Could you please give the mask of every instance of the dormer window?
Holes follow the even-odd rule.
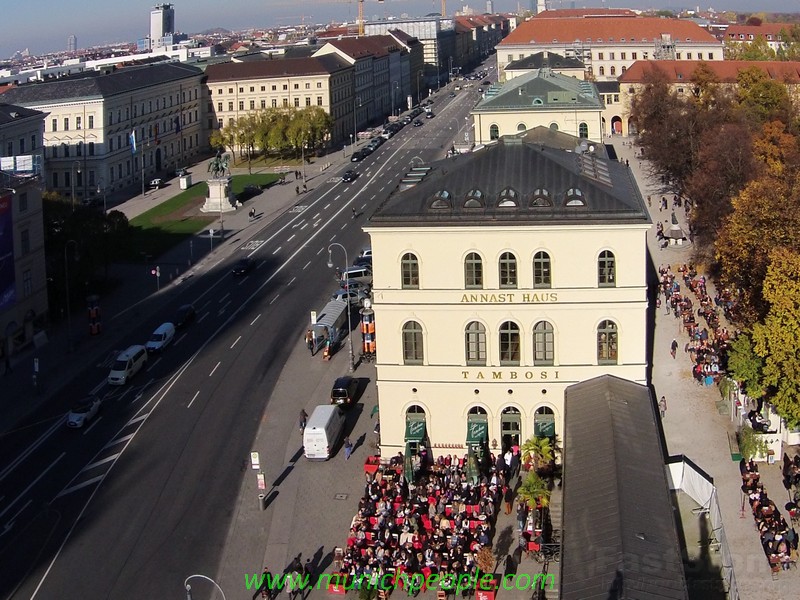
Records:
[[[584,206],[586,205],[582,191],[578,188],[570,188],[565,195],[565,206]]]
[[[464,204],[464,208],[484,208],[484,203],[483,199],[484,195],[482,191],[478,189],[471,189],[466,195]]]
[[[552,206],[552,204],[548,190],[543,188],[539,188],[534,191],[530,204],[531,207],[548,207]]]
[[[448,209],[452,208],[451,198],[451,194],[445,190],[441,190],[435,194],[434,198],[429,208],[436,209]]]
[[[541,98],[537,97],[535,99],[534,97],[532,104],[535,106],[540,106],[544,104],[543,100]]]
[[[516,191],[512,188],[504,188],[501,192],[498,198],[498,207],[503,208],[515,208],[519,206],[518,199],[518,195]]]

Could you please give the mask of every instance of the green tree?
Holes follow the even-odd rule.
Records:
[[[518,491],[519,498],[527,503],[530,508],[534,509],[538,506],[546,507],[549,505],[550,491],[546,481],[533,471],[530,471],[522,483]]]
[[[778,120],[787,124],[792,122],[794,112],[788,92],[785,84],[771,79],[764,70],[754,66],[740,71],[737,76],[737,98],[739,106],[749,119],[757,123],[762,123],[773,120]]]
[[[777,60],[777,54],[769,45],[769,43],[764,36],[758,34],[755,39],[749,42],[739,42],[731,40],[724,41],[723,53],[725,60],[765,61],[770,61]]]
[[[755,353],[751,338],[745,333],[740,333],[732,340],[728,358],[728,370],[735,380],[744,386],[744,390],[748,397],[756,399],[764,395],[763,374],[764,360]]]
[[[550,438],[533,436],[524,442],[520,449],[523,464],[533,463],[534,471],[551,462],[554,458],[554,452]]]
[[[796,61],[800,60],[800,25],[796,24],[792,24],[781,30],[779,35],[782,42],[781,46],[776,53],[779,60],[788,61]]]

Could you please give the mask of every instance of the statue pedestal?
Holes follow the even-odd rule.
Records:
[[[236,210],[235,201],[230,183],[232,177],[213,178],[207,181],[208,187],[208,196],[204,204],[200,209],[203,213],[222,213],[231,212]]]

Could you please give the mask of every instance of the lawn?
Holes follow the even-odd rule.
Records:
[[[134,218],[129,221],[130,229],[126,242],[120,250],[123,260],[139,260],[144,256],[157,257],[191,236],[206,228],[218,219],[217,214],[205,214],[199,211],[207,197],[208,189],[206,182],[198,182],[189,189],[184,191]],[[232,177],[232,188],[235,195],[240,195],[249,184],[267,188],[279,180],[279,174],[267,174],[237,175]]]

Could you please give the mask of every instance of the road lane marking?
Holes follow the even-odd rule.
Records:
[[[97,385],[90,391],[90,395],[96,395],[103,386],[106,385],[107,381],[105,379],[102,381]]]
[[[287,284],[287,286],[290,286],[296,279],[296,277],[293,277]]]
[[[224,301],[230,296],[230,292],[227,293],[219,299],[218,303],[222,303]]]
[[[300,227],[301,231],[307,227],[308,225],[308,223],[304,224],[301,228]]]
[[[157,360],[150,364],[146,370],[146,372],[148,372],[158,364],[162,359],[162,357],[159,357]]]
[[[232,301],[228,301],[225,305],[221,307],[218,313],[218,315],[222,315],[225,311],[227,307],[231,304]]]
[[[323,220],[319,219],[313,223],[313,227],[318,227],[319,225],[322,221]]]
[[[311,263],[311,261],[308,261],[304,266],[302,269],[302,270],[306,270]]]
[[[313,220],[317,219],[320,215],[320,213],[318,212],[312,217],[312,221]]]
[[[286,241],[287,243],[289,242],[296,237],[296,234],[293,234],[293,235],[289,237]]]
[[[106,449],[113,446],[127,441],[131,439],[132,439],[135,434],[131,434],[118,438],[109,442],[103,449]]]
[[[278,294],[270,301],[270,305],[271,305],[279,298],[280,294]]]
[[[95,427],[95,426],[102,418],[102,416],[95,418],[91,425],[84,430],[83,433],[84,436],[88,434],[91,429]]]
[[[242,336],[238,336],[236,340],[234,341],[230,347],[230,349],[233,349],[238,342],[240,341]]]
[[[362,210],[366,209],[367,205],[367,203],[365,203],[361,205],[360,209]]]
[[[250,322],[250,326],[251,326],[260,318],[261,314],[260,312],[253,320],[253,321]]]
[[[193,403],[197,398],[200,393],[198,389],[190,402],[187,406],[187,409],[191,407]]]
[[[272,252],[272,255],[274,255],[278,253],[282,248],[280,245],[279,247]]]
[[[257,269],[265,265],[267,261],[265,260],[261,260],[263,261],[260,261],[256,268]]]
[[[65,416],[62,416],[34,442],[0,473],[0,482],[9,474],[23,461],[31,454],[49,437],[65,422]]]
[[[30,483],[17,498],[14,499],[0,514],[1,519],[21,498],[25,496],[32,487],[41,479],[46,475],[48,471],[58,463],[66,454],[66,452],[62,452],[59,456]]]
[[[145,414],[133,418],[126,423],[125,427],[129,426],[143,420],[147,417],[149,413],[145,413]]]
[[[131,388],[127,388],[120,396],[115,398],[115,399],[120,401],[124,399],[126,395],[130,394]]]
[[[8,521],[5,525],[3,531],[0,535],[1,536],[13,527],[15,521],[24,510],[32,503],[32,499],[30,499],[13,515]]]
[[[98,466],[100,466],[117,458],[121,453],[116,453],[98,461],[89,464],[84,467],[80,472],[84,472],[92,469]]]
[[[206,312],[199,318],[197,322],[198,324],[202,322],[210,313],[208,312]]]
[[[174,343],[174,346],[177,346],[187,335],[187,333],[183,333]]]
[[[335,234],[330,237],[329,241],[331,241],[331,242],[336,239],[336,234]]]
[[[331,205],[331,203],[326,204],[323,208],[324,209],[328,209]]]
[[[209,374],[209,377],[213,376],[214,373],[221,364],[221,361],[218,361],[216,365],[214,367]]]
[[[340,228],[340,230],[344,230],[347,226],[348,225],[346,221]]]
[[[334,199],[336,201],[338,201],[341,197],[342,195],[341,194],[337,195]]]
[[[238,286],[240,286],[244,284],[247,280],[249,276],[247,275],[245,276],[240,278],[240,280],[237,285]]]
[[[75,491],[77,491],[85,487],[92,485],[101,481],[104,479],[105,475],[100,475],[86,481],[64,489],[56,496],[56,500],[57,499]]]
[[[325,248],[324,246],[322,247],[318,250],[316,254],[317,256],[325,250]]]

